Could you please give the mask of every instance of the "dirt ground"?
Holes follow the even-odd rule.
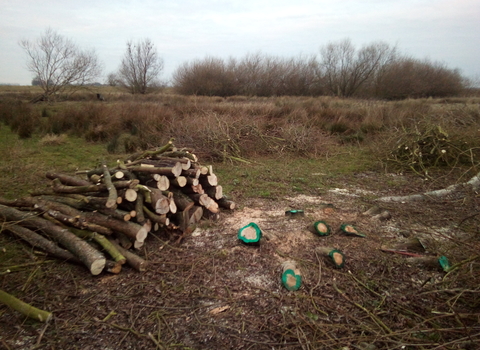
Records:
[[[245,198],[234,193],[238,208],[232,212],[222,212],[219,222],[204,222],[178,245],[175,237],[150,235],[139,254],[149,261],[148,271],[141,273],[127,267],[118,275],[106,274],[92,276],[83,267],[53,260],[3,234],[0,238],[0,255],[18,248],[20,253],[0,266],[0,288],[40,308],[51,311],[54,316],[50,323],[44,324],[26,319],[16,312],[0,305],[0,348],[7,349],[256,349],[478,349],[480,342],[480,261],[478,257],[480,245],[480,197],[474,193],[460,199],[406,203],[375,203],[375,198],[387,195],[402,195],[425,190],[426,184],[412,176],[364,173],[345,180],[343,186],[320,191],[316,194],[272,199]],[[447,274],[439,266],[417,265],[404,255],[381,251],[417,237],[427,251],[419,254],[434,257],[445,255],[457,268]],[[302,285],[298,291],[288,291],[281,284],[282,262],[294,260],[302,273]],[[238,229],[251,222],[258,224],[264,234],[259,246],[248,246],[237,240]],[[316,248],[321,246],[340,249],[346,257],[345,268],[336,269],[327,256],[317,253]],[[307,230],[307,225],[322,219],[332,227],[332,234],[322,238]],[[383,221],[363,213],[375,204],[379,204],[391,213],[391,219]],[[366,237],[350,237],[337,232],[342,223],[353,223]],[[305,216],[285,216],[285,210],[304,209]],[[325,209],[328,203],[333,205],[334,209]]]

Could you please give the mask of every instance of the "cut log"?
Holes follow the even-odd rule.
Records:
[[[345,258],[343,253],[339,250],[334,248],[321,246],[316,248],[315,251],[325,257],[327,257],[336,268],[343,268],[345,263]]]
[[[176,186],[181,187],[185,187],[187,184],[187,178],[184,176],[178,176],[177,178],[173,179],[172,179],[171,183]]]
[[[98,212],[82,212],[62,204],[53,202],[40,203],[37,205],[45,209],[52,209],[73,217],[78,217],[87,222],[99,225],[124,234],[131,238],[133,240],[143,241],[147,236],[150,228],[147,223],[142,226],[132,222],[119,220],[105,215]]]
[[[199,185],[199,181],[198,178],[190,177],[186,177],[187,181],[187,185],[192,186],[197,186]]]
[[[0,213],[7,221],[21,221],[23,226],[27,226],[31,228],[40,229],[59,243],[76,256],[89,270],[93,275],[97,275],[101,273],[105,265],[106,261],[105,257],[99,252],[92,247],[85,241],[81,239],[68,230],[60,227],[44,219],[35,216],[30,213],[25,213],[3,205],[0,205]]]
[[[256,223],[251,222],[247,225],[239,229],[237,237],[244,243],[247,244],[251,244],[256,245],[260,243],[260,240],[262,236],[262,232]]]
[[[218,179],[216,175],[215,174],[211,174],[209,175],[202,175],[199,177],[199,181],[202,186],[204,187],[217,186],[218,184]]]
[[[174,195],[173,198],[175,202],[176,206],[179,211],[183,211],[188,210],[195,205],[195,202],[188,196],[182,192],[177,190],[173,190]]]
[[[158,215],[149,210],[145,205],[143,208],[144,213],[151,221],[162,225],[163,226],[168,226],[169,224],[169,220],[166,215],[167,214]]]
[[[152,174],[158,174],[168,176],[172,176],[177,177],[181,175],[182,171],[181,163],[177,162],[175,166],[173,167],[158,167],[136,166],[129,166],[128,169],[133,172]]]
[[[112,245],[111,241],[104,236],[95,232],[84,230],[75,229],[72,232],[83,239],[87,239],[95,241],[98,244],[111,256],[116,263],[120,264],[124,264],[126,261],[126,259],[114,245]]]
[[[117,180],[120,180],[125,178],[125,173],[123,171],[119,170],[115,172],[114,172],[112,177]]]
[[[302,280],[301,273],[294,261],[285,261],[282,265],[282,283],[287,290],[294,291],[299,289],[301,285]]]
[[[138,195],[136,190],[130,188],[125,191],[125,193],[124,197],[127,201],[131,202],[135,202],[137,199]]]
[[[50,312],[43,310],[37,308],[31,305],[26,303],[19,299],[9,294],[2,290],[0,290],[0,302],[15,310],[19,312],[25,316],[36,320],[42,322],[47,322],[51,320],[52,316]]]
[[[47,239],[33,231],[27,228],[18,225],[12,224],[6,224],[2,227],[8,231],[27,242],[32,246],[41,249],[50,255],[63,260],[76,263],[80,263],[77,257],[68,251],[61,248],[55,243]]]
[[[123,256],[125,256],[127,264],[132,267],[136,270],[141,272],[146,271],[147,266],[147,262],[143,259],[137,255],[122,247],[114,240],[110,240],[110,241],[119,251]]]
[[[200,222],[203,216],[203,208],[199,206],[195,206],[191,208],[190,208],[188,212],[189,212],[189,225],[198,224],[196,223]]]
[[[102,234],[109,235],[113,233],[112,230],[106,227],[92,223],[86,221],[79,216],[70,216],[56,210],[48,209],[45,205],[41,208],[45,208],[48,215],[62,223],[80,229],[85,229],[89,230],[93,232],[97,232]]]
[[[151,205],[157,214],[165,214],[169,212],[170,210],[170,202],[168,197],[163,194],[163,192],[155,188],[149,188],[150,192],[151,200]]]
[[[320,236],[327,236],[331,233],[331,229],[329,225],[324,221],[317,221],[312,224],[308,226],[308,230],[313,233]]]
[[[169,189],[170,185],[170,181],[168,177],[164,175],[156,174],[153,175],[154,178],[157,182],[156,187],[161,190],[164,191]]]
[[[108,197],[106,205],[107,208],[116,208],[117,203],[116,202],[118,196],[117,193],[115,186],[113,185],[111,177],[110,172],[105,162],[103,162],[101,166],[103,170],[103,181],[107,189],[108,193]]]
[[[177,208],[174,198],[169,198],[169,212],[173,214],[177,213]]]
[[[190,194],[204,194],[205,192],[201,184],[197,184],[199,185],[184,186],[186,187],[182,188],[182,192],[189,195]]]
[[[92,184],[88,186],[68,186],[61,183],[59,179],[55,179],[52,181],[53,187],[53,191],[57,193],[80,194],[96,192],[108,191],[107,186],[103,184],[98,185]],[[113,183],[113,184],[116,189],[125,188],[129,188],[136,185],[140,182],[137,180],[129,180],[127,181],[117,181]]]
[[[366,235],[360,232],[354,225],[350,224],[342,224],[338,231],[339,232],[343,234],[348,236],[363,237],[363,238],[367,236]]]
[[[205,193],[209,195],[212,198],[216,200],[220,200],[223,196],[223,189],[221,185],[216,185],[218,186],[214,186],[205,188]]]
[[[115,232],[114,235],[119,244],[125,249],[130,249],[133,245],[133,241],[127,236],[119,232]],[[107,237],[107,239],[111,239],[111,237]]]
[[[143,192],[140,192],[140,190],[137,194],[137,201],[135,202],[136,222],[143,225],[144,224],[146,220],[144,214],[143,208],[144,202],[144,197]]]
[[[198,179],[199,178],[201,174],[201,170],[199,169],[190,169],[182,171],[181,175],[186,177],[190,177]]]
[[[126,211],[119,209],[109,209],[105,208],[100,210],[99,211],[99,212],[110,217],[125,221],[130,221],[132,217],[131,212]],[[99,231],[91,230],[97,232]],[[103,232],[98,232],[101,233]]]
[[[217,202],[221,208],[222,208],[226,209],[231,210],[235,209],[236,205],[233,201],[229,200],[225,197],[221,197]]]
[[[89,181],[81,179],[77,177],[75,177],[68,175],[50,172],[46,172],[46,177],[52,180],[56,179],[60,180],[62,184],[66,185],[75,186],[88,186],[92,184]]]

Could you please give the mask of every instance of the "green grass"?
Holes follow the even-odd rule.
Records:
[[[376,165],[366,150],[355,146],[342,146],[336,154],[314,158],[283,157],[279,158],[256,158],[250,164],[240,163],[217,163],[212,165],[226,194],[236,198],[258,197],[263,198],[275,198],[298,194],[318,194],[334,184],[340,176],[370,169]],[[87,170],[96,167],[101,159],[106,159],[109,165],[114,166],[117,159],[126,157],[123,155],[110,155],[103,144],[90,143],[80,138],[67,136],[64,143],[59,145],[43,145],[39,136],[35,136],[29,139],[20,139],[4,125],[0,125],[0,156],[2,160],[0,167],[0,196],[11,199],[27,195],[28,191],[40,188],[50,183],[44,176],[45,172],[50,171],[73,174],[78,170]],[[200,164],[209,165],[208,163],[200,159]]]
[[[17,135],[12,133],[8,127],[0,124],[0,165],[0,196],[10,199],[17,198],[25,195],[31,190],[43,187],[49,183],[44,174],[48,171],[61,172],[69,174],[74,174],[76,170],[90,169],[97,166],[101,159],[105,159],[109,165],[114,165],[118,156],[108,154],[104,145],[89,143],[79,138],[67,137],[62,145],[42,145],[40,138],[35,136],[29,139],[19,139]]]
[[[252,197],[277,198],[281,196],[300,194],[318,194],[336,183],[341,176],[373,169],[378,165],[372,156],[365,149],[352,146],[342,146],[342,151],[328,157],[311,158],[283,157],[279,159],[271,158],[255,159],[255,163],[250,164],[238,163],[234,165],[227,163],[216,164],[214,170],[218,176],[225,193],[247,198]]]

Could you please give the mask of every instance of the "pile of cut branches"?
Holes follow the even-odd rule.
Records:
[[[393,150],[387,158],[388,161],[393,163],[403,169],[408,169],[427,177],[428,177],[428,169],[432,167],[445,166],[452,168],[457,165],[464,164],[475,165],[478,161],[478,148],[472,147],[465,141],[451,136],[443,129],[439,125],[427,127],[425,130],[415,130],[415,132],[405,134],[398,140],[396,149]]]
[[[199,164],[196,156],[188,150],[175,148],[171,139],[165,146],[131,155],[110,169],[104,161],[99,168],[79,172],[74,176],[49,172],[45,175],[52,180],[51,186],[43,190],[38,190],[26,197],[14,200],[0,199],[0,225],[7,231],[54,256],[64,260],[84,264],[94,276],[104,271],[119,273],[126,262],[137,270],[142,271],[146,269],[146,261],[131,251],[142,247],[149,233],[160,232],[175,233],[179,242],[184,235],[190,233],[202,218],[218,220],[220,208],[234,209],[235,203],[225,198],[211,166],[206,167]]]

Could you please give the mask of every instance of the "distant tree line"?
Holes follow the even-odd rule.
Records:
[[[467,81],[458,70],[448,68],[444,64],[412,58],[398,53],[397,49],[383,42],[376,42],[357,48],[347,39],[337,42],[331,43],[321,48],[318,56],[290,58],[284,58],[258,54],[250,54],[239,60],[233,58],[225,59],[209,57],[185,63],[178,67],[173,75],[173,85],[178,93],[214,96],[248,95],[253,96],[309,96],[330,95],[342,97],[354,97],[392,99],[451,96],[460,94],[466,87]]]
[[[395,47],[383,42],[375,42],[356,48],[349,39],[330,43],[322,47],[317,55],[286,58],[259,54],[249,54],[240,59],[231,58],[227,59],[208,57],[184,63],[177,68],[173,75],[173,86],[178,93],[187,95],[230,96],[235,95],[258,96],[312,96],[329,95],[343,97],[352,97],[394,99],[454,96],[464,91],[468,83],[458,70],[449,68],[443,64],[426,60],[420,60],[400,54]],[[102,66],[94,50],[82,50],[72,41],[49,28],[35,41],[23,40],[19,43],[27,55],[27,67],[35,75],[31,85],[41,86],[43,93],[37,100],[55,100],[60,93],[72,93],[80,87],[98,85],[95,79],[101,74]],[[159,89],[162,85],[158,78],[163,69],[163,61],[152,41],[148,38],[135,42],[127,41],[126,50],[118,70],[109,74],[107,80],[109,85],[117,86],[133,94],[145,94]]]

